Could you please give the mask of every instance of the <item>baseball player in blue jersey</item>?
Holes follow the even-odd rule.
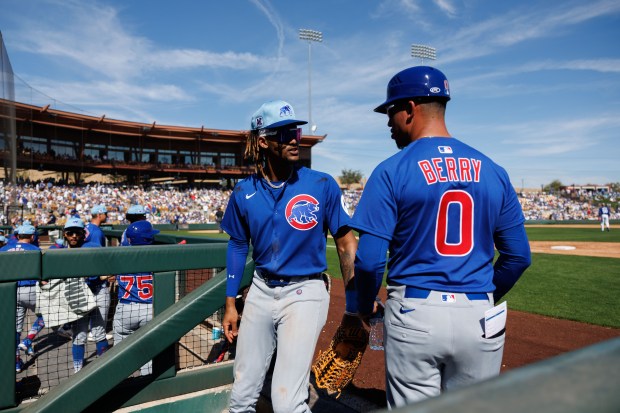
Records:
[[[372,172],[354,215],[352,226],[360,232],[355,268],[360,317],[367,322],[373,310],[373,302],[381,285],[388,248],[389,252],[387,283],[388,297],[385,308],[384,340],[386,367],[386,391],[388,407],[395,408],[437,395],[441,392],[499,374],[505,337],[503,326],[495,327],[497,334],[493,334],[484,313],[506,315],[493,306],[514,284],[530,264],[530,250],[524,227],[524,217],[515,192],[505,171],[486,156],[450,135],[445,124],[445,108],[450,96],[448,81],[442,72],[432,67],[418,66],[401,71],[390,80],[387,89],[387,100],[374,110],[387,115],[392,138],[401,151],[384,161]],[[499,259],[493,264],[495,246],[499,252]]]
[[[31,242],[29,243],[32,245],[37,246],[35,247],[40,247],[39,242],[39,236],[35,226],[35,231]],[[22,224],[22,226],[33,226],[32,222],[29,220],[24,220]]]
[[[131,205],[128,210],[125,217],[129,222],[131,224],[138,221],[146,221],[146,212],[145,208],[141,205]],[[126,228],[121,237],[120,246],[126,246],[130,245],[127,239],[126,234],[127,230]]]
[[[107,218],[107,208],[103,205],[96,205],[91,209],[91,213],[92,217],[90,222],[85,226],[86,234],[86,238],[85,242],[87,243],[91,242],[100,244],[102,247],[106,247],[106,240],[105,236],[103,232],[100,228],[100,225],[106,222]]]
[[[326,269],[326,239],[328,229],[335,239],[348,300],[346,309],[355,314],[358,309],[352,291],[353,262],[357,242],[349,227],[350,219],[342,204],[340,188],[330,175],[294,165],[299,159],[300,125],[308,123],[295,119],[294,109],[286,102],[279,100],[266,103],[252,116],[245,157],[256,165],[256,173],[238,183],[232,192],[221,226],[230,236],[227,255],[227,282],[225,314],[223,320],[224,334],[230,343],[238,335],[230,412],[253,412],[273,355],[277,351],[271,389],[273,412],[308,412],[307,400],[310,368],[317,340],[327,317],[329,296],[322,274]],[[251,241],[256,268],[252,284],[246,299],[239,331],[237,325],[239,319],[235,303]],[[359,322],[356,316],[346,316],[349,322]]]
[[[85,348],[89,324],[95,342],[97,355],[101,355],[108,349],[109,345],[106,338],[105,323],[101,310],[99,306],[101,302],[97,295],[105,299],[105,293],[100,292],[104,287],[107,292],[107,301],[109,306],[109,290],[100,283],[95,280],[101,277],[87,277],[86,283],[93,293],[97,302],[97,307],[90,311],[87,315],[80,318],[72,324],[73,341],[72,352],[73,357],[74,371],[78,372],[83,366],[85,354]],[[69,218],[63,229],[63,234],[69,249],[78,248],[100,248],[99,243],[85,243],[86,234],[84,222],[78,218]]]
[[[153,272],[148,272],[129,274],[121,274],[116,276],[118,288],[118,304],[113,318],[114,334],[114,345],[118,344],[125,338],[152,319],[153,285]],[[137,221],[128,226],[126,230],[127,241],[129,246],[148,245],[153,243],[155,235],[161,231],[152,228],[154,227],[147,221]],[[140,368],[141,375],[146,375],[152,373],[152,365],[150,361]]]
[[[609,207],[605,204],[603,203],[599,209],[598,211],[598,215],[599,219],[601,222],[601,231],[605,231],[605,227],[609,232],[610,230],[610,211]]]
[[[103,205],[96,205],[91,210],[91,221],[85,225],[86,236],[85,243],[88,246],[97,246],[106,247],[106,238],[99,226],[107,221],[107,208]],[[104,277],[88,277],[86,281],[96,298],[98,307],[104,321],[105,326],[108,322],[108,315],[111,301],[109,281]],[[89,336],[89,340],[94,341],[94,337],[91,330]]]
[[[16,372],[18,373],[22,371],[24,364],[20,356],[20,349],[30,356],[34,356],[33,340],[45,325],[43,318],[40,313],[36,313],[36,291],[37,279],[17,281],[16,331]],[[40,251],[39,247],[32,244],[36,231],[35,227],[29,224],[18,226],[17,233],[17,242],[8,244],[0,248],[0,252],[21,251]],[[26,314],[28,309],[36,314],[36,318],[26,338],[20,342],[21,334]]]

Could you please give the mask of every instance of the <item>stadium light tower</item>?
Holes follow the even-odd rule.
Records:
[[[436,60],[436,49],[432,47],[424,45],[416,44],[411,44],[411,56],[414,58],[420,58],[424,65],[424,59]]]
[[[323,42],[323,36],[322,32],[313,30],[305,29],[299,29],[299,39],[308,41],[308,101],[309,121],[309,125],[310,135],[312,135],[316,129],[316,125],[314,125],[312,121],[311,100],[311,46],[312,42]]]

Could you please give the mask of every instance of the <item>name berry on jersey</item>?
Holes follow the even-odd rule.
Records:
[[[418,161],[418,164],[428,185],[431,185],[440,182],[479,182],[481,169],[482,161],[474,158],[437,157]],[[439,148],[450,148],[445,146]],[[444,153],[451,153],[451,147],[449,152]]]

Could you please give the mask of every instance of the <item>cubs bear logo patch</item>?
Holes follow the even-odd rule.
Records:
[[[316,214],[319,210],[319,203],[313,196],[306,194],[300,194],[292,198],[287,204],[285,211],[285,215],[288,223],[295,229],[305,231],[313,228],[319,223]]]

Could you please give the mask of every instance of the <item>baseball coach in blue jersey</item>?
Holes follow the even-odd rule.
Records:
[[[330,175],[295,165],[299,159],[300,125],[308,123],[296,119],[292,106],[285,101],[277,100],[264,103],[252,117],[245,155],[256,167],[256,172],[236,185],[230,198],[222,222],[222,229],[230,235],[227,256],[228,275],[223,330],[229,343],[238,335],[230,412],[253,412],[274,352],[277,348],[271,389],[273,410],[277,413],[310,412],[307,403],[310,368],[317,340],[327,318],[329,295],[322,273],[326,270],[326,240],[328,229],[335,240],[346,290],[348,294],[347,309],[356,314],[356,297],[352,291],[353,265],[357,241],[349,227],[350,218],[343,206],[340,188]],[[237,332],[238,314],[235,304],[251,241],[256,268],[253,280],[244,305],[242,322]],[[357,316],[346,315],[342,322],[361,323]]]
[[[354,267],[360,317],[366,322],[373,310],[373,301],[381,285],[388,248],[389,252],[387,283],[388,297],[385,308],[384,341],[386,367],[386,395],[389,408],[399,407],[439,394],[443,391],[499,374],[505,337],[505,308],[494,305],[514,284],[530,264],[530,249],[525,230],[522,209],[506,172],[485,155],[450,135],[445,124],[445,108],[451,96],[448,81],[442,72],[432,67],[418,66],[399,71],[388,83],[386,101],[374,110],[387,115],[392,138],[401,151],[379,164],[369,179],[350,225],[361,233]],[[494,246],[500,253],[494,265]]]

